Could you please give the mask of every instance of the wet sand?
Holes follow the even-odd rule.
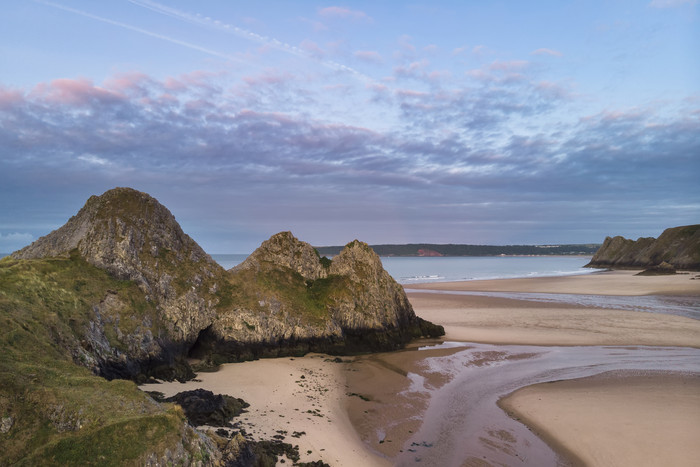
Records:
[[[626,310],[593,308],[567,304],[542,302],[473,295],[461,295],[445,293],[409,292],[408,296],[417,314],[423,318],[444,325],[446,333],[445,340],[506,344],[561,345],[662,345],[700,347],[700,320],[674,315]]]
[[[242,398],[252,404],[243,418],[243,427],[257,439],[268,439],[284,430],[285,442],[299,445],[302,461],[322,460],[333,466],[378,465],[569,465],[583,460],[589,465],[638,465],[628,463],[608,464],[610,458],[586,460],[578,452],[633,451],[636,444],[654,444],[663,428],[664,435],[679,442],[655,448],[655,465],[679,465],[698,454],[683,443],[688,431],[698,440],[698,424],[676,422],[678,414],[695,402],[700,363],[700,321],[682,316],[530,300],[478,295],[459,295],[466,291],[562,293],[629,296],[655,294],[677,295],[700,300],[700,281],[693,275],[643,277],[624,270],[582,276],[412,285],[408,296],[418,316],[446,326],[446,340],[418,341],[404,351],[347,358],[340,364],[318,355],[225,365],[219,372],[198,374],[199,381],[154,385],[143,389],[161,391],[167,395],[198,387]],[[624,428],[626,436],[594,436],[601,428],[625,419],[616,410],[629,414],[645,414],[657,422],[651,427],[634,417]],[[664,395],[659,397],[660,383],[669,379],[654,372],[671,370],[677,384],[663,387]],[[560,428],[585,415],[590,417],[590,423],[573,431]],[[517,419],[509,416],[497,405],[500,400]],[[562,399],[576,402],[563,411]],[[595,375],[607,373],[604,385]],[[291,437],[294,432],[306,432],[298,438]],[[441,289],[443,293],[430,293],[428,289]],[[539,384],[564,379],[562,383]],[[423,345],[439,346],[420,350]]]
[[[614,271],[581,276],[478,281],[413,285],[408,295],[418,316],[445,325],[448,340],[499,344],[490,351],[476,349],[481,354],[492,352],[493,358],[482,366],[500,368],[492,374],[476,369],[462,370],[473,365],[469,352],[462,353],[462,361],[452,363],[459,385],[452,382],[435,390],[422,415],[422,437],[427,438],[431,431],[453,432],[461,430],[480,440],[470,447],[472,455],[447,457],[443,452],[461,444],[457,439],[442,442],[442,448],[414,446],[422,465],[479,465],[525,463],[529,465],[564,465],[584,461],[586,465],[693,465],[698,457],[696,448],[688,448],[688,432],[693,439],[700,439],[700,417],[686,408],[697,404],[700,360],[692,348],[700,348],[700,320],[665,314],[662,300],[657,313],[596,307],[479,295],[462,295],[463,292],[495,292],[585,294],[604,296],[676,295],[690,298],[690,307],[700,308],[700,281],[697,273],[668,276],[635,276],[636,271]],[[504,396],[519,388],[526,388],[502,401],[528,426],[536,430],[561,456],[532,460],[548,448],[535,447],[523,432],[501,420],[497,425],[479,421],[479,417],[439,400],[451,400],[469,404],[469,397],[461,398],[461,392],[472,392],[475,398],[487,393],[477,384],[467,388],[475,379],[489,377],[512,381],[482,384]],[[593,376],[602,372],[677,371],[681,369],[687,373],[638,377],[611,372],[603,379]],[[513,365],[503,365],[499,351],[505,351],[507,356],[537,354]],[[448,421],[455,412],[471,417],[479,427],[468,426],[459,420]],[[640,444],[655,447],[646,452],[644,463],[632,455]],[[416,463],[417,459],[401,454],[394,460],[403,465]],[[423,441],[415,433],[409,433],[404,448]],[[602,427],[619,427],[622,422],[626,436],[604,431]],[[619,454],[594,457],[581,457],[583,451]],[[552,360],[558,354],[568,354],[567,359],[555,365]],[[574,421],[589,416],[589,424],[578,427]],[[559,383],[531,385],[538,381],[570,380]],[[526,376],[511,374],[527,367]],[[655,424],[643,423],[643,418],[654,418]],[[568,401],[567,411],[563,411],[561,400]],[[517,347],[508,344],[523,344],[531,347]],[[441,295],[427,292],[441,289]],[[557,368],[548,374],[546,368]]]
[[[474,344],[464,343],[461,347],[414,350],[361,357],[351,366],[358,371],[348,374],[350,390],[362,395],[349,405],[350,418],[371,450],[389,457],[394,465],[454,466],[471,465],[527,465],[548,466],[581,465],[574,449],[605,451],[633,450],[637,443],[660,439],[654,428],[663,429],[667,436],[678,440],[687,439],[687,431],[695,424],[690,436],[700,435],[698,419],[691,410],[680,423],[677,415],[698,400],[693,395],[700,372],[700,349],[671,347],[601,346],[568,347]],[[539,393],[539,388],[551,386],[543,382],[567,380],[576,388],[580,380],[605,372],[636,376],[655,375],[656,399],[645,396],[643,385],[638,392],[634,384],[640,379],[609,377],[604,390],[620,395],[606,404],[594,394],[589,397],[580,397],[574,392],[561,396],[570,404],[568,413],[548,403],[548,395]],[[697,449],[683,451],[683,442],[657,448],[649,460],[656,465],[667,465],[665,458],[678,460],[678,465],[692,465]],[[593,422],[581,429],[593,435],[603,432],[610,436],[595,436],[590,444],[581,444],[581,433],[559,428],[583,416],[589,416]],[[498,406],[499,401],[511,401],[508,395],[525,386],[541,405],[531,406],[531,399],[516,399],[517,406],[509,408],[510,416]],[[678,370],[673,376],[681,385],[688,381],[696,381],[687,391],[678,391],[678,385],[667,385],[669,367]],[[541,423],[536,426],[529,416],[543,407],[550,407],[548,413],[559,425],[546,418],[534,419]],[[624,425],[626,437],[620,437],[602,428]],[[638,465],[633,462],[611,463],[604,461],[585,465]],[[646,417],[653,418],[653,424],[646,423],[634,424]],[[619,411],[609,410],[614,405]],[[633,414],[626,420],[624,414]]]

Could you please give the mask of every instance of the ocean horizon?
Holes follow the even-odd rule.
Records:
[[[548,277],[591,274],[602,270],[584,267],[590,260],[592,256],[511,256],[453,257],[380,257],[384,268],[398,282],[403,285],[420,283],[519,278],[528,277]],[[225,269],[230,269],[244,261],[250,254],[211,254],[212,259]],[[11,253],[0,253],[1,259]]]
[[[380,257],[384,268],[399,283],[405,285],[430,282],[442,282],[530,277],[545,277],[590,274],[601,270],[583,267],[590,261],[591,256],[499,256],[477,257],[448,257]],[[229,269],[244,261],[248,254],[212,254],[212,258],[224,268]]]

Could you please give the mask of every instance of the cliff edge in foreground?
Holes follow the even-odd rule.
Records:
[[[666,229],[657,239],[650,237],[633,240],[624,238],[620,236],[606,238],[604,243],[586,266],[596,268],[641,269],[657,267],[665,263],[676,269],[700,271],[700,225],[690,225]]]

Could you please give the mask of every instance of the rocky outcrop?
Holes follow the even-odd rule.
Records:
[[[700,270],[700,225],[691,225],[666,229],[657,239],[649,237],[636,240],[626,239],[620,236],[614,237],[608,237],[586,267],[628,269],[640,269],[655,268],[665,262],[672,268],[683,270]]]
[[[290,232],[281,232],[262,244],[248,259],[230,271],[232,308],[219,313],[212,326],[203,333],[193,355],[227,361],[266,356],[302,354],[311,351],[338,353],[395,349],[414,337],[444,335],[444,330],[416,317],[403,289],[383,268],[380,259],[367,244],[357,241],[350,242],[333,260],[321,258],[311,245],[298,240]]]
[[[274,235],[266,241],[241,263],[230,270],[234,272],[249,270],[253,270],[257,273],[265,269],[265,262],[279,268],[287,268],[299,274],[306,280],[314,280],[327,277],[327,268],[323,266],[319,254],[310,244],[300,241],[293,236],[291,232],[286,231]]]
[[[149,373],[156,368],[173,367],[197,339],[200,331],[212,323],[218,299],[215,295],[225,271],[188,236],[182,230],[170,211],[149,195],[129,188],[115,188],[99,196],[90,197],[83,208],[63,226],[11,255],[17,259],[78,256],[92,265],[107,271],[115,278],[134,281],[143,292],[147,305],[136,310],[114,294],[106,293],[103,299],[92,307],[92,319],[84,331],[84,345],[95,360],[100,373],[108,377],[129,377],[139,373]],[[121,321],[122,327],[117,324],[117,343],[106,338],[105,326],[113,326]],[[138,325],[122,326],[136,321]]]
[[[169,379],[186,379],[193,374],[185,360],[187,356],[203,357],[210,362],[243,360],[256,357],[306,353],[311,350],[339,353],[394,349],[414,337],[443,335],[443,329],[417,318],[403,290],[383,268],[379,257],[364,242],[352,241],[332,261],[320,256],[312,246],[295,238],[290,232],[282,232],[271,237],[241,264],[230,271],[224,271],[182,230],[171,213],[151,196],[129,188],[117,188],[89,199],[83,208],[62,227],[11,255],[14,259],[67,258],[78,269],[83,262],[107,272],[111,277],[137,285],[141,293],[103,289],[91,303],[87,321],[78,331],[79,346],[70,350],[74,360],[107,378],[130,378],[140,380],[152,376]]]
[[[202,388],[178,393],[171,397],[162,400],[166,402],[173,402],[178,404],[182,407],[187,418],[193,426],[200,426],[205,425],[218,427],[227,426],[231,419],[241,414],[245,408],[250,407],[244,400],[227,395],[217,394]]]
[[[202,356],[206,364],[265,356],[300,354],[313,350],[342,353],[395,349],[414,337],[443,335],[443,329],[417,318],[401,287],[385,272],[377,255],[364,243],[353,241],[332,261],[322,257],[309,245],[283,231],[262,244],[240,267],[225,272],[181,229],[170,212],[149,195],[127,188],[118,188],[92,198],[64,226],[0,261],[0,307],[4,332],[0,341],[0,457],[12,464],[86,463],[112,452],[111,463],[149,465],[273,465],[282,451],[291,460],[298,460],[298,449],[288,444],[247,441],[241,435],[205,436],[187,423],[180,408],[156,403],[128,381],[107,381],[91,375],[87,369],[108,379],[133,379],[138,382],[153,377],[184,380],[194,376],[186,357]],[[224,424],[245,405],[242,401],[197,391],[178,395],[175,399],[194,423]]]

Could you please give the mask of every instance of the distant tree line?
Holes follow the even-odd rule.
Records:
[[[479,245],[457,244],[405,244],[401,245],[384,244],[380,245],[369,245],[380,256],[489,256],[510,255],[592,255],[600,248],[601,244],[577,244],[555,245]],[[342,250],[342,246],[315,247],[321,256],[331,256],[336,255]]]

